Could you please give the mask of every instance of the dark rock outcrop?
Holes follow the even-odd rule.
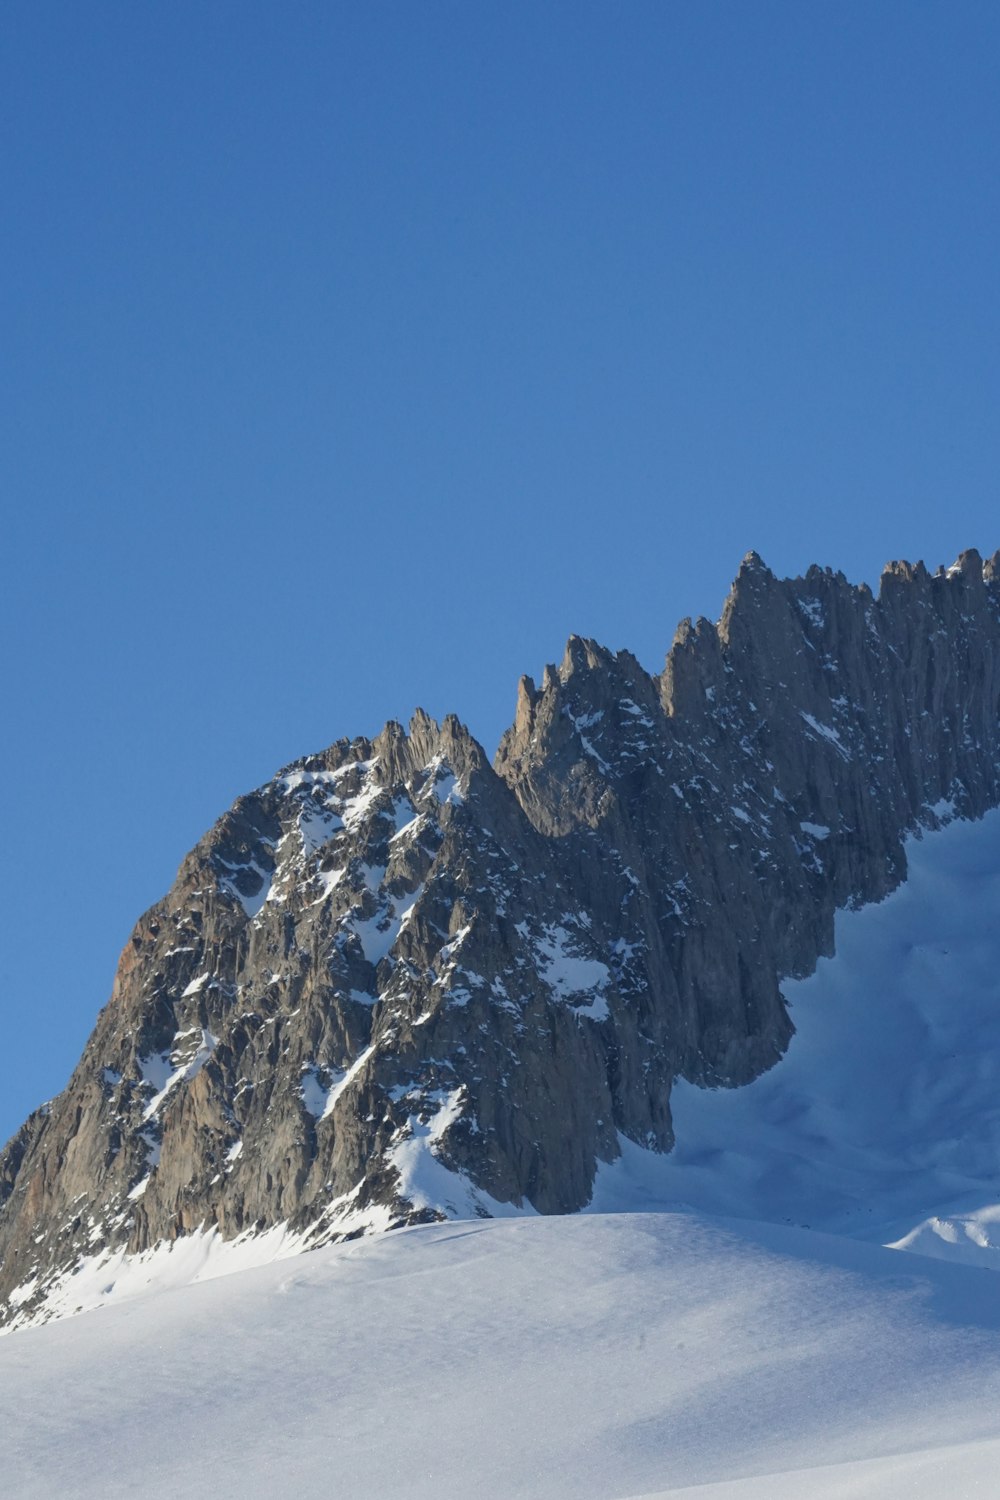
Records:
[[[744,561],[718,624],[684,621],[657,678],[631,657],[574,637],[538,688],[526,677],[494,765],[456,719],[390,724],[376,740],[344,741],[296,763],[232,807],[185,860],[170,894],[140,920],[121,958],[113,992],[65,1093],[31,1118],[0,1155],[0,1302],[8,1320],[31,1318],[81,1258],[119,1245],[137,1251],[208,1225],[229,1237],[286,1222],[308,1243],[445,1214],[490,1213],[501,1203],[563,1213],[588,1203],[597,1162],[616,1158],[621,1134],[656,1152],[671,1149],[670,1088],[677,1076],[708,1086],[744,1084],[779,1060],[792,1033],[778,981],[809,972],[832,947],[835,909],[880,899],[905,876],[905,835],[953,816],[977,817],[1000,800],[1000,561],[968,552],[946,573],[898,562],[885,569],[878,597],[826,569],[780,582],[753,553]]]

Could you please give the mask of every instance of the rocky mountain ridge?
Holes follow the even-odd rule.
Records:
[[[781,582],[752,553],[745,559],[718,623],[684,621],[657,677],[630,656],[575,637],[539,685],[522,678],[515,719],[493,762],[457,720],[415,719],[300,760],[233,805],[185,860],[170,893],[140,920],[120,960],[113,992],[65,1092],[29,1119],[0,1155],[0,1305],[8,1325],[41,1319],[80,1261],[124,1248],[133,1254],[208,1225],[228,1239],[286,1224],[305,1248],[341,1236],[449,1215],[573,1211],[588,1203],[598,1161],[614,1161],[623,1136],[656,1153],[671,1149],[670,1087],[678,1076],[706,1086],[744,1084],[779,1060],[793,1030],[778,985],[832,951],[834,910],[881,898],[905,876],[905,835],[954,816],[977,817],[1000,801],[1000,552],[986,563],[973,550],[946,571],[891,563],[876,595],[825,569]]]

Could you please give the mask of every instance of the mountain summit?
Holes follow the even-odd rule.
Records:
[[[73,1308],[73,1273],[198,1233],[226,1240],[281,1234],[290,1248],[448,1216],[575,1212],[590,1202],[599,1163],[615,1162],[628,1142],[652,1154],[672,1151],[671,1089],[678,1078],[705,1087],[745,1085],[780,1060],[793,1033],[779,981],[808,974],[832,948],[835,910],[879,900],[906,877],[905,836],[956,817],[975,818],[1000,803],[1000,552],[986,562],[973,550],[938,574],[901,561],[886,567],[877,596],[826,568],[782,581],[748,553],[717,623],[683,621],[657,677],[629,655],[571,636],[561,664],[519,684],[515,719],[493,762],[456,718],[389,723],[376,739],[345,740],[293,764],[233,805],[183,862],[174,886],[138,923],[119,962],[113,992],[65,1092],[31,1116],[0,1156],[0,1318],[15,1327]]]

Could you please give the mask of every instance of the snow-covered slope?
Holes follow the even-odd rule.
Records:
[[[940,1495],[929,1462],[945,1468],[950,1496],[976,1493],[969,1483],[993,1475],[1000,1452],[1000,1276],[801,1230],[678,1213],[514,1220],[428,1226],[344,1245],[13,1335],[0,1343],[0,1456],[4,1493],[22,1500],[194,1497],[292,1496],[525,1497],[607,1500],[724,1480],[750,1480],[728,1494],[751,1500],[778,1495]]]

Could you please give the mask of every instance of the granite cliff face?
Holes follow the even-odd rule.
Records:
[[[186,859],[169,894],[140,920],[121,958],[112,994],[66,1091],[28,1120],[0,1156],[0,1321],[16,1324],[45,1317],[81,1260],[124,1247],[133,1253],[209,1225],[227,1239],[285,1223],[303,1248],[340,1236],[450,1215],[575,1211],[588,1203],[598,1161],[614,1161],[622,1135],[656,1153],[671,1150],[671,1082],[737,1086],[778,1062],[793,1030],[778,990],[782,977],[807,974],[832,946],[835,909],[879,899],[905,877],[904,836],[954,816],[975,817],[1000,802],[1000,560],[968,552],[946,573],[898,562],[885,569],[878,596],[825,569],[780,582],[753,553],[744,561],[718,623],[684,621],[657,678],[630,657],[572,637],[561,665],[519,685],[516,717],[493,763],[456,719],[413,721],[300,760],[233,806]]]

